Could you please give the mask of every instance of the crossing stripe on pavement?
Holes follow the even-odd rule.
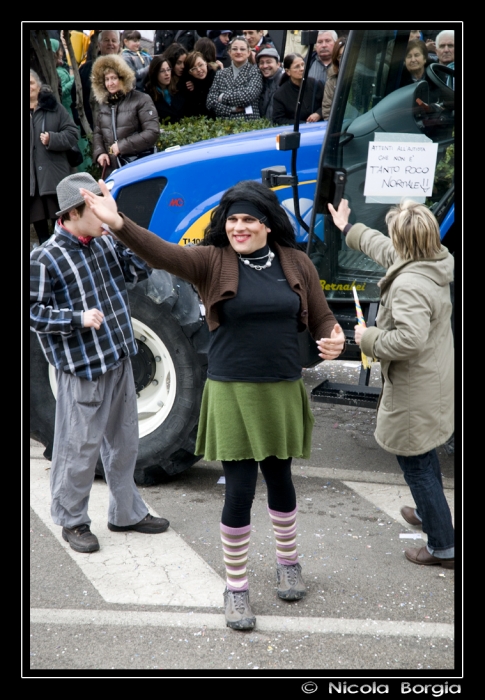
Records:
[[[380,635],[388,637],[445,638],[454,639],[454,626],[450,624],[427,622],[391,621],[385,620],[325,618],[277,616],[258,616],[255,632],[278,632],[327,634]],[[221,630],[226,629],[224,614],[155,612],[141,611],[121,611],[62,609],[36,609],[30,610],[32,624],[84,625],[132,627],[143,627],[152,626],[164,628],[169,627],[193,630]]]
[[[100,550],[89,554],[74,552],[62,538],[62,528],[52,522],[50,511],[49,469],[45,460],[30,458],[30,499],[32,508],[83,572],[106,602],[136,605],[148,604],[195,607],[220,607],[225,584],[223,580],[172,528],[161,534],[150,535],[133,532],[118,533],[107,530],[108,488],[104,481],[95,480],[90,494],[89,513],[92,521],[91,529],[100,539]],[[152,515],[158,515],[151,507]]]

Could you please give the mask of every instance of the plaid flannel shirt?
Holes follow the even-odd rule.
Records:
[[[83,244],[66,230],[58,220],[55,227],[55,233],[45,244],[34,249],[30,256],[30,329],[36,332],[48,362],[58,369],[89,380],[93,380],[118,365],[122,359],[136,354],[137,348],[132,325],[127,289],[127,282],[131,287],[139,280],[147,278],[151,273],[151,268],[121,243],[107,236],[93,238],[87,246]],[[104,313],[104,319],[100,329],[83,327],[83,312],[95,307]]]

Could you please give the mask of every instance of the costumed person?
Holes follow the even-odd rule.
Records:
[[[93,136],[93,161],[97,162],[103,169],[106,165],[106,175],[123,164],[122,158],[134,156],[140,158],[155,152],[156,144],[158,140],[160,127],[157,111],[150,96],[135,89],[135,74],[122,57],[115,53],[98,57],[93,66],[91,76],[92,90],[99,105],[98,114]]]
[[[138,351],[132,324],[126,284],[147,278],[151,271],[146,263],[137,257],[120,242],[103,235],[104,229],[80,195],[80,187],[86,188],[96,197],[102,191],[89,173],[76,173],[65,178],[57,186],[59,209],[54,234],[47,243],[34,249],[30,256],[30,327],[37,335],[47,361],[56,369],[57,393],[54,438],[50,473],[51,515],[54,523],[62,527],[62,537],[74,551],[81,553],[96,552],[100,547],[97,536],[91,532],[88,505],[97,462],[101,458],[109,493],[107,529],[116,532],[162,533],[169,527],[169,521],[151,515],[135,485],[134,474],[138,451],[138,426],[136,393],[131,359]]]
[[[360,223],[348,224],[351,211],[347,200],[343,199],[337,210],[328,205],[335,224],[343,233],[348,247],[362,252],[387,270],[379,284],[381,299],[375,327],[355,326],[355,340],[366,356],[380,361],[383,386],[378,406],[375,439],[381,447],[396,456],[415,502],[415,507],[405,506],[401,509],[402,516],[409,524],[420,527],[428,536],[427,545],[417,549],[405,549],[405,556],[410,562],[421,565],[440,565],[444,568],[454,569],[454,531],[450,509],[444,494],[440,466],[436,448],[446,442],[453,434],[454,404],[454,351],[451,321],[452,305],[449,286],[453,279],[454,260],[447,248],[441,245],[439,226],[435,216],[425,205],[406,199],[390,209],[386,216],[389,237]]]
[[[82,189],[87,204],[101,221],[108,225],[115,235],[154,268],[163,269],[196,285],[205,306],[211,339],[208,355],[208,378],[204,388],[195,452],[208,460],[221,460],[225,475],[226,491],[220,527],[226,574],[224,598],[226,625],[234,629],[253,629],[256,620],[249,601],[249,583],[246,569],[251,528],[250,513],[254,497],[259,465],[268,489],[268,511],[275,533],[277,596],[286,601],[299,600],[306,595],[296,543],[297,501],[291,473],[292,457],[309,458],[314,420],[302,378],[298,332],[307,327],[316,341],[323,359],[336,359],[345,348],[345,336],[328,306],[314,265],[302,251],[298,250],[292,225],[273,191],[256,181],[243,181],[226,191],[215,208],[201,245],[184,247],[170,243],[144,229],[117,211],[116,203],[101,180],[104,201]]]

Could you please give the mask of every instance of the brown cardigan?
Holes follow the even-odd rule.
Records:
[[[121,230],[115,235],[137,255],[146,261],[153,269],[163,269],[191,283],[197,288],[206,309],[206,317],[210,332],[214,330],[220,325],[217,304],[222,301],[234,297],[238,287],[238,257],[231,245],[221,248],[213,246],[192,246],[184,247],[167,241],[139,226],[121,213],[125,223]],[[315,267],[306,254],[296,249],[280,246],[276,243],[271,243],[277,254],[289,285],[300,296],[300,309],[299,320],[300,330],[308,327],[312,336],[316,340],[330,336],[336,320],[328,305]]]

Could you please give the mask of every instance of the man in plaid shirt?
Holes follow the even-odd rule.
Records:
[[[127,283],[132,285],[151,274],[151,269],[120,242],[115,240],[86,206],[80,192],[81,187],[101,195],[101,189],[88,173],[77,173],[62,180],[56,189],[61,209],[54,233],[46,243],[32,250],[30,265],[30,327],[36,333],[48,362],[56,368],[57,398],[54,443],[50,477],[52,501],[51,514],[55,523],[62,526],[62,536],[77,552],[92,552],[100,549],[97,537],[91,532],[88,505],[97,459],[101,455],[109,492],[108,527],[111,531],[163,532],[170,526],[167,520],[151,516],[135,485],[134,472],[138,449],[138,427],[136,395],[130,357],[137,352],[127,292]]]

